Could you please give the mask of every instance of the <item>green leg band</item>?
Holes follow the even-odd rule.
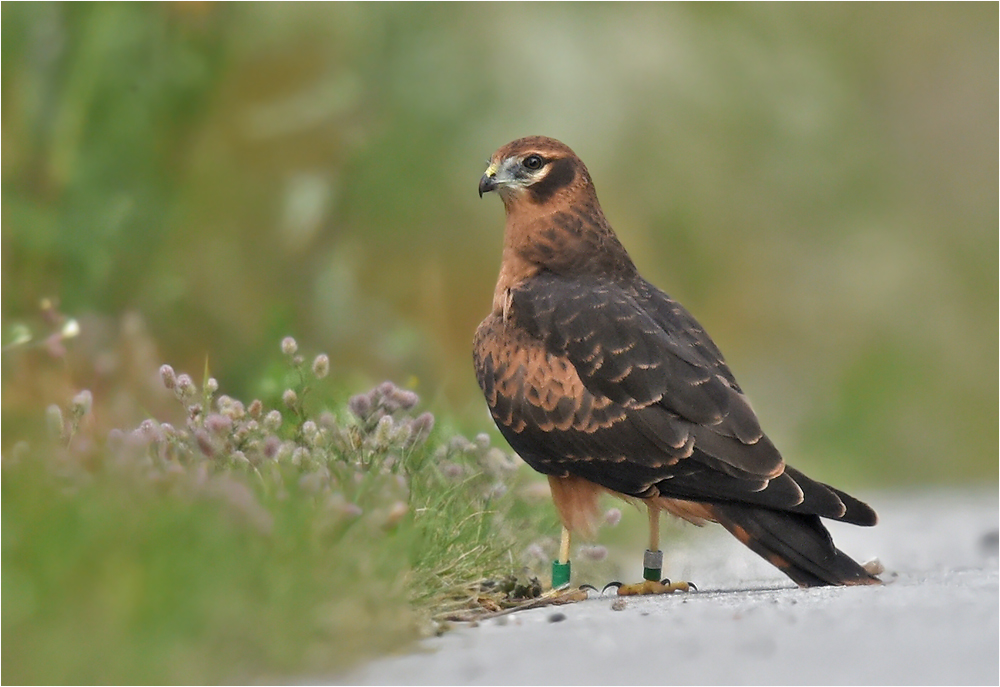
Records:
[[[562,563],[555,559],[552,564],[552,588],[555,589],[568,584],[570,580],[571,568],[570,562]]]
[[[663,555],[662,551],[651,551],[647,549],[644,554],[643,566],[643,579],[658,582],[661,580],[662,570],[662,563]]]

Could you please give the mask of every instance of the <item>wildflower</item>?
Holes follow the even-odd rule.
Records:
[[[219,435],[227,434],[233,428],[233,420],[227,415],[212,413],[205,418],[205,428],[211,433]]]
[[[280,441],[274,459],[277,461],[282,461],[291,460],[296,447],[293,441]]]
[[[419,401],[419,396],[413,391],[397,388],[396,387],[391,396],[396,405],[403,410],[408,410],[415,406]]]
[[[222,413],[233,420],[241,420],[245,415],[245,409],[241,401],[233,399],[228,399],[229,401],[221,410]]]
[[[464,453],[469,451],[474,448],[474,445],[470,442],[464,436],[456,435],[449,441],[449,451],[455,453]]]
[[[462,465],[449,461],[445,461],[439,464],[439,466],[441,473],[445,478],[452,481],[456,481],[460,479],[464,476],[465,470]]]
[[[145,419],[139,426],[137,431],[150,442],[159,440],[162,438],[158,423],[152,419]]]
[[[218,390],[219,386],[218,381],[214,377],[210,377],[205,384],[205,390],[210,394],[214,394]]]
[[[276,410],[270,410],[265,416],[263,421],[264,427],[267,431],[274,432],[281,428],[282,418],[280,411]]]
[[[320,432],[318,427],[315,422],[311,420],[306,420],[302,426],[302,435],[311,446],[315,446],[317,444]]]
[[[295,448],[292,452],[291,459],[292,464],[296,466],[300,466],[309,461],[310,453],[308,449],[300,446]]]
[[[269,459],[275,459],[278,455],[282,442],[277,436],[271,435],[265,439],[262,451],[264,456]]]
[[[291,389],[286,389],[282,395],[282,399],[286,406],[290,408],[290,409],[294,409],[297,402],[297,395],[295,391]]]
[[[373,404],[370,394],[358,394],[351,397],[348,402],[348,406],[351,412],[360,420],[366,420],[371,412]]]
[[[92,408],[93,399],[92,394],[89,390],[82,390],[72,398],[70,409],[73,416],[79,418],[89,413]]]
[[[519,465],[518,458],[514,455],[506,452],[498,448],[494,447],[488,450],[485,455],[479,460],[486,471],[492,474],[501,474],[507,472],[511,472],[517,469]]]
[[[387,448],[391,443],[394,436],[394,422],[392,416],[386,415],[379,419],[374,432],[373,441],[376,448]]]
[[[196,388],[191,377],[187,373],[183,373],[177,376],[174,391],[178,399],[182,400],[182,401],[194,396],[196,392]]]
[[[259,399],[255,399],[250,405],[247,410],[248,414],[255,419],[259,419],[263,410],[263,404]]]
[[[609,508],[604,515],[604,521],[608,526],[613,527],[619,523],[622,517],[622,513],[620,509],[616,508]]]
[[[282,339],[281,344],[281,350],[285,355],[290,357],[295,355],[298,350],[298,345],[296,341],[293,337],[288,336]]]
[[[408,442],[412,445],[422,442],[428,437],[434,426],[435,419],[432,413],[425,412],[415,418],[410,426],[411,435]]]
[[[161,379],[165,388],[171,390],[175,388],[177,380],[174,369],[169,364],[165,364],[160,367],[159,371]]]
[[[329,357],[325,354],[318,354],[314,360],[312,366],[313,375],[318,379],[323,379],[328,375],[330,368],[330,364]]]
[[[200,451],[207,457],[212,457],[215,453],[215,447],[208,432],[203,429],[199,429],[195,431],[195,441]]]

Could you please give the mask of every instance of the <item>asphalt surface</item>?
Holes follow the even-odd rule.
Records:
[[[616,597],[600,597],[569,605],[528,610],[463,627],[423,642],[414,654],[377,660],[351,673],[333,678],[336,682],[369,684],[998,684],[1000,680],[998,565],[998,494],[996,490],[935,491],[864,495],[881,514],[878,527],[867,529],[836,525],[831,528],[839,547],[861,561],[877,556],[885,567],[885,586],[800,589],[717,527],[707,528],[668,556],[668,576],[698,582],[700,592],[653,597],[631,597],[620,611],[612,608]]]

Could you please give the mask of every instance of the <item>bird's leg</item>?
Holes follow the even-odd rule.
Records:
[[[571,532],[567,527],[563,526],[562,530],[561,541],[558,559],[552,562],[552,588],[555,589],[569,584],[571,571],[570,558]]]
[[[625,585],[618,584],[618,595],[642,595],[672,593],[676,591],[689,591],[695,587],[691,583],[681,581],[672,583],[668,580],[661,580],[663,554],[659,547],[660,508],[652,503],[647,503],[647,507],[649,522],[649,544],[643,559],[643,582],[635,584]]]
[[[660,509],[650,503],[647,507],[649,523],[649,546],[644,553],[643,566],[643,580],[659,582],[661,578],[663,554],[659,547]]]

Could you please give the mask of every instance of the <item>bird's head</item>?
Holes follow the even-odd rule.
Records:
[[[479,195],[494,191],[500,195],[509,211],[519,203],[526,201],[534,205],[540,205],[548,202],[556,196],[586,189],[592,193],[592,183],[586,167],[568,146],[552,138],[535,136],[516,140],[498,149],[489,160],[489,164],[479,183]]]
[[[559,274],[588,272],[603,275],[632,275],[635,271],[634,265],[604,217],[589,173],[585,165],[568,146],[552,138],[537,136],[515,140],[494,152],[479,183],[479,195],[496,190],[504,202],[507,218],[504,235],[505,265],[502,269],[501,281],[518,282],[543,269]]]

